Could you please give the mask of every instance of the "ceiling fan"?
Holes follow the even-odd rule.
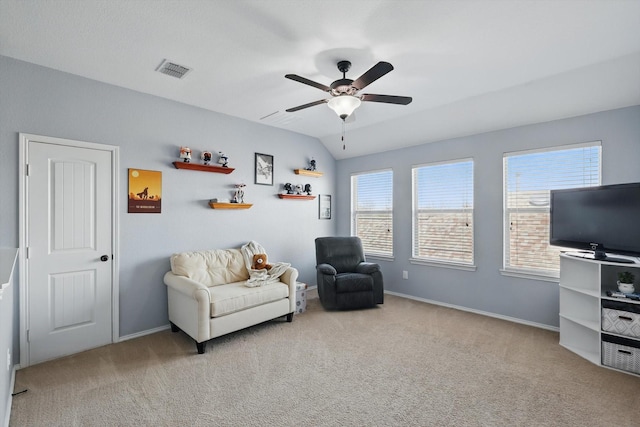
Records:
[[[379,62],[354,81],[346,78],[346,72],[348,72],[351,66],[351,62],[343,60],[337,63],[338,70],[343,73],[343,78],[335,81],[328,86],[322,84],[294,74],[288,74],[284,77],[314,87],[329,93],[332,97],[329,99],[324,99],[287,109],[286,112],[293,112],[325,103],[344,121],[352,114],[355,109],[359,107],[362,101],[406,105],[412,102],[412,97],[387,95],[367,94],[358,95],[358,92],[370,84],[394,69],[390,63],[386,62]]]

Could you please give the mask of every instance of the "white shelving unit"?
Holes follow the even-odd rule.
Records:
[[[599,366],[603,366],[602,361],[602,335],[618,336],[633,340],[640,348],[640,338],[635,338],[602,331],[602,300],[613,300],[627,304],[640,304],[640,301],[610,297],[606,295],[606,291],[617,292],[617,273],[623,271],[633,271],[636,277],[640,277],[640,263],[625,264],[594,260],[562,254],[560,261],[560,345]],[[619,370],[628,373],[635,374],[631,372]]]

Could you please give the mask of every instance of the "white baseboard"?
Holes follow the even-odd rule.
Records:
[[[497,314],[469,308],[462,306],[455,305],[413,296],[385,290],[385,293],[396,296],[432,304],[469,312],[499,319],[535,327],[556,332],[559,332],[559,327],[528,321],[521,319]]]
[[[125,341],[141,337],[155,333],[170,329],[170,325],[165,325],[163,326],[151,329],[120,337],[119,342]]]

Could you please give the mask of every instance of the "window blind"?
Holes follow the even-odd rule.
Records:
[[[549,245],[550,190],[596,186],[601,184],[601,147],[599,141],[569,148],[559,147],[547,150],[521,153],[509,153],[504,156],[504,216],[505,238],[504,265],[505,269],[536,271],[547,274],[557,275],[559,271],[559,252],[564,249]]]
[[[352,234],[361,238],[365,253],[375,255],[393,256],[393,172],[389,170],[352,175]]]
[[[420,259],[469,264],[474,263],[473,240],[473,211],[474,207],[473,182],[473,160],[465,159],[459,161],[420,166],[412,169],[413,193],[413,257]]]

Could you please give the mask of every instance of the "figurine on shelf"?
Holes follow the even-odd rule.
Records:
[[[304,188],[304,192],[308,195],[311,195],[312,189],[310,184],[305,184]]]
[[[219,164],[223,167],[228,167],[228,158],[225,154],[220,151],[219,154],[218,164]]]
[[[235,185],[236,189],[232,201],[231,199],[231,203],[244,203],[244,191],[243,189],[246,185],[243,183]]]
[[[204,163],[204,165],[209,165],[211,161],[212,157],[212,153],[209,151],[203,151],[200,156]]]
[[[284,189],[287,193],[288,194],[294,194],[294,186],[290,183],[285,183],[284,185]]]
[[[316,169],[316,160],[312,158],[309,162],[309,166],[306,169],[306,170],[311,171],[315,171]]]
[[[191,149],[188,147],[181,146],[180,149],[180,154],[179,156],[184,162],[189,163],[191,158]]]
[[[300,195],[302,194],[303,190],[303,186],[301,184],[297,184],[295,187],[295,194]]]

